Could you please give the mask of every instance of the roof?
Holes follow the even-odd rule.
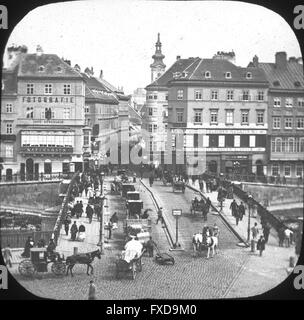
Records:
[[[237,82],[248,83],[253,83],[258,82],[267,83],[267,79],[263,70],[259,68],[248,67],[246,68],[238,67],[228,60],[222,59],[204,59],[197,57],[198,58],[179,59],[158,79],[146,87],[146,89],[151,89],[159,87],[166,87],[171,80],[183,80],[204,81],[208,82],[213,81]],[[206,79],[205,74],[206,70],[210,72],[210,77]],[[230,72],[232,78],[226,78],[226,73]],[[249,79],[245,76],[249,71],[251,74],[251,78]]]
[[[56,78],[60,77],[60,78],[64,77],[69,78],[77,78],[82,79],[81,75],[76,71],[68,64],[61,59],[55,54],[43,54],[39,55],[35,54],[25,54],[20,61],[18,75],[18,77],[36,77],[41,78],[45,77],[52,78],[52,77]]]
[[[142,118],[140,114],[130,105],[129,106],[129,116],[130,122],[134,123],[134,124],[138,125],[142,124]]]
[[[263,69],[266,75],[267,81],[268,79],[270,89],[278,89],[295,90],[299,90],[303,91],[304,85],[303,69],[303,65],[297,62],[293,62],[287,61],[286,68],[277,68],[276,63],[258,63],[259,68]],[[298,86],[294,83],[299,82]]]
[[[157,87],[166,87],[168,82],[169,81],[173,79],[173,73],[177,72],[181,72],[195,62],[195,58],[190,58],[186,59],[180,59],[175,62],[165,73],[156,80],[150,84],[144,89],[148,90]]]

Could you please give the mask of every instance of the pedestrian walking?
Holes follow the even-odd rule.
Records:
[[[93,214],[93,210],[91,206],[92,205],[87,204],[86,211],[86,215],[89,220],[89,224],[90,223],[92,222]]]
[[[69,228],[69,226],[71,222],[71,221],[68,217],[70,216],[67,216],[64,221],[64,226],[65,232],[67,237],[68,236]]]
[[[266,223],[263,228],[263,234],[265,239],[265,243],[268,243],[270,231],[271,229],[270,225],[267,223]]]
[[[279,243],[279,247],[283,247],[285,236],[285,228],[283,227],[279,229],[278,233]]]
[[[2,254],[4,261],[4,262],[8,267],[12,268],[12,255],[10,245],[9,243],[3,250],[2,248]]]
[[[76,240],[76,236],[78,232],[78,228],[76,224],[76,221],[74,221],[73,225],[72,225],[70,230],[71,236],[71,240],[74,241]]]
[[[256,244],[259,232],[257,224],[257,222],[255,222],[253,227],[251,228],[252,238],[251,246],[252,246],[251,248],[252,252],[255,252],[255,244]]]
[[[230,207],[232,216],[236,216],[235,215],[237,209],[237,205],[238,206],[234,198],[233,201],[231,203]]]
[[[151,235],[150,238],[147,242],[146,245],[147,251],[149,255],[149,257],[153,257],[154,250],[154,246],[155,247],[157,246],[155,242],[153,240]]]
[[[96,295],[96,287],[93,280],[91,280],[90,283],[89,289],[88,300],[97,300]]]
[[[238,207],[239,219],[241,222],[243,218],[243,217],[245,214],[245,207],[242,201]]]
[[[236,225],[238,225],[240,218],[240,213],[239,206],[236,206],[234,214],[234,216],[236,220]]]
[[[286,247],[290,247],[292,237],[293,233],[290,229],[286,228],[284,232],[284,242],[286,243]]]
[[[158,214],[158,217],[156,223],[157,225],[159,221],[162,223],[163,223],[163,214],[162,207],[160,207],[157,214]]]
[[[265,249],[265,243],[266,243],[265,239],[263,235],[261,235],[260,238],[257,243],[257,250],[259,250],[260,254],[261,257],[262,255],[262,254]]]

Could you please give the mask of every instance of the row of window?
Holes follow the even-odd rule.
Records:
[[[298,98],[294,101],[294,99],[290,97],[283,98],[279,97],[274,97],[273,102],[273,106],[276,107],[281,107],[282,103],[285,99],[285,107],[293,107],[294,105],[294,103],[299,107],[304,107],[304,98]]]
[[[23,134],[21,137],[21,145],[24,146],[69,146],[73,147],[74,145],[74,136],[69,134],[61,135],[56,134],[52,133],[54,134],[47,134],[49,135],[44,134],[30,135]]]
[[[271,152],[276,152],[295,153],[304,152],[304,138],[284,137],[285,138],[277,137],[272,137],[271,142]]]
[[[188,76],[188,72],[174,72],[173,74],[173,78],[187,77]],[[204,76],[206,79],[210,79],[212,75],[210,71],[206,71],[204,72]],[[230,71],[228,71],[224,74],[226,79],[231,79],[232,77],[232,75]],[[245,76],[247,80],[248,79],[252,79],[252,74],[251,72],[247,72]]]
[[[53,92],[53,85],[51,84],[45,84],[44,89],[44,94],[52,94]],[[63,94],[66,95],[70,95],[71,93],[71,84],[64,84],[63,87]],[[27,94],[34,94],[35,92],[34,88],[35,90],[34,84],[27,84]]]
[[[193,134],[193,148],[204,147],[239,147],[243,148],[254,147],[266,147],[266,137],[262,135],[234,135],[230,134],[224,135],[206,135],[199,137],[199,134]]]
[[[250,90],[243,90],[241,95],[238,98],[239,100],[244,101],[250,101],[254,100],[263,101],[265,100],[265,92],[263,91],[258,91],[258,94],[255,96],[251,94],[250,95]],[[226,100],[231,101],[237,100],[236,99],[234,90],[230,89],[226,91]],[[215,89],[210,91],[210,99],[213,100],[218,100],[219,98],[219,90]],[[197,100],[202,100],[203,98],[203,94],[202,90],[196,90],[194,93],[194,99]],[[177,100],[183,100],[184,96],[184,91],[183,89],[179,89],[178,91],[177,89]]]
[[[41,112],[41,118],[44,119],[50,120],[55,118],[55,111],[51,108],[45,108],[45,110]],[[26,118],[29,119],[33,119],[34,117],[34,108],[32,107],[27,107],[26,110]],[[63,110],[63,119],[70,119],[71,115],[71,109],[67,107],[67,108],[65,107],[61,110]]]
[[[256,113],[256,124],[260,125],[264,125],[265,119],[265,110],[257,110]],[[225,123],[229,125],[233,125],[234,123],[234,110],[226,110],[225,119]],[[218,123],[218,109],[210,109],[210,124],[217,125]],[[248,125],[249,123],[249,110],[241,110],[241,124],[244,125]],[[195,110],[194,113],[194,123],[202,123],[203,121],[202,114],[202,110]],[[182,109],[177,109],[176,118],[178,123],[179,122],[184,122],[184,113]]]
[[[277,164],[273,164],[271,167],[271,172],[272,176],[277,176],[281,174],[282,174],[286,177],[290,177],[291,175],[291,166],[289,165],[285,165],[284,164],[283,169],[282,173],[280,170],[280,166]],[[302,177],[303,175],[303,166],[297,164],[295,172],[297,178],[298,177]]]
[[[298,117],[295,119],[294,119],[291,117],[285,117],[284,120],[284,128],[287,129],[293,129],[295,123],[296,130],[297,129],[304,129],[304,117]],[[273,129],[281,129],[281,121],[282,121],[281,117],[273,117]]]
[[[158,95],[156,94],[148,94],[148,100],[157,100],[158,99]],[[165,99],[166,100],[168,100],[168,94],[166,94]]]

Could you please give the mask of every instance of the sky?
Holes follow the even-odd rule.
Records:
[[[27,45],[29,53],[34,53],[38,44],[42,46],[44,53],[53,53],[71,61],[72,67],[77,63],[83,71],[86,67],[93,67],[95,76],[99,76],[101,68],[106,80],[115,86],[123,87],[126,94],[130,94],[137,88],[142,88],[151,83],[151,75],[150,66],[155,49],[155,43],[159,31],[162,44],[162,50],[165,57],[164,62],[168,68],[175,62],[177,54],[184,58],[192,57],[211,58],[218,51],[234,51],[236,55],[236,64],[245,68],[256,54],[261,62],[274,62],[275,51],[286,51],[288,57],[293,56],[300,57],[301,53],[299,44],[291,28],[283,18],[274,12],[261,6],[231,1],[195,1],[191,2],[175,1],[113,0],[89,0],[46,5],[35,9],[22,19],[13,31],[7,44]]]

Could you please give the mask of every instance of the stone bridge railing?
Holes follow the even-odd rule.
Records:
[[[58,239],[60,235],[60,231],[64,220],[66,217],[68,210],[68,204],[70,200],[71,194],[73,187],[76,183],[77,177],[79,176],[79,172],[76,172],[73,176],[70,182],[66,193],[63,199],[62,205],[58,215],[57,221],[56,221],[52,237],[57,245]]]

